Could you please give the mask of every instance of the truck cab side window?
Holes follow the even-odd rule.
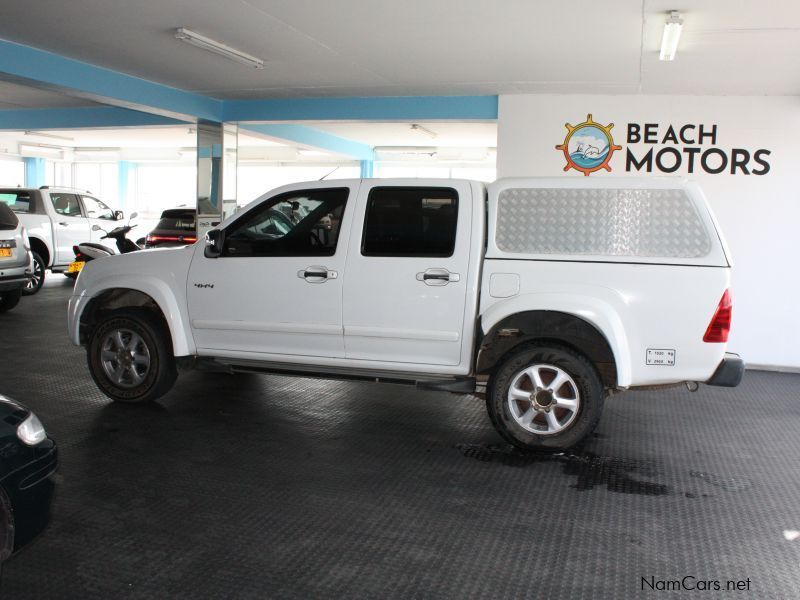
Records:
[[[455,246],[458,202],[457,192],[451,188],[417,188],[375,187],[369,194],[362,244],[362,256],[451,257]]]
[[[222,257],[259,256],[333,256],[336,250],[342,217],[349,192],[349,188],[331,188],[286,193],[267,201],[226,229],[225,241],[222,253]]]
[[[55,212],[63,216],[78,217],[82,216],[81,208],[77,196],[73,194],[57,193],[50,193],[50,199],[53,205]]]
[[[95,218],[111,220],[116,220],[112,210],[102,202],[93,197],[85,196],[81,196],[86,213],[89,218]]]

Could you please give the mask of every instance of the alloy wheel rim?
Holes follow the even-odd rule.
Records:
[[[562,432],[573,423],[579,412],[581,399],[579,390],[574,380],[566,371],[552,364],[535,364],[526,367],[515,374],[512,379],[507,394],[507,403],[511,416],[519,426],[532,433],[539,435],[552,435]]]
[[[150,350],[140,335],[130,329],[120,328],[111,331],[105,335],[101,343],[100,357],[103,370],[108,378],[114,385],[124,388],[133,388],[141,384],[145,379],[150,371],[151,361]]]
[[[31,277],[26,285],[26,289],[31,290],[38,288],[41,282],[43,270],[42,264],[38,260],[34,260],[34,265]]]

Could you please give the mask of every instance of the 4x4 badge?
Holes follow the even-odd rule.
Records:
[[[193,285],[197,288],[214,288],[214,284],[200,283],[196,283]]]

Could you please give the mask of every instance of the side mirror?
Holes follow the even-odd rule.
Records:
[[[118,221],[124,219],[124,215],[123,211],[114,211],[114,219]]]
[[[212,229],[206,233],[205,240],[205,246],[204,255],[208,258],[216,258],[221,255],[224,243],[224,230]]]
[[[96,224],[91,227],[92,231],[100,231],[103,229],[98,225]]]
[[[130,216],[129,220],[131,220],[137,217],[138,215],[138,213],[137,212],[133,212]]]

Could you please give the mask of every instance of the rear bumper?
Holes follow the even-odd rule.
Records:
[[[3,276],[0,276],[0,291],[10,291],[26,286],[30,278],[29,272],[27,268],[23,269],[16,269],[13,271],[5,271]]]
[[[745,368],[745,362],[736,354],[726,352],[725,356],[710,379],[705,383],[710,386],[733,387],[738,386],[742,379]]]

